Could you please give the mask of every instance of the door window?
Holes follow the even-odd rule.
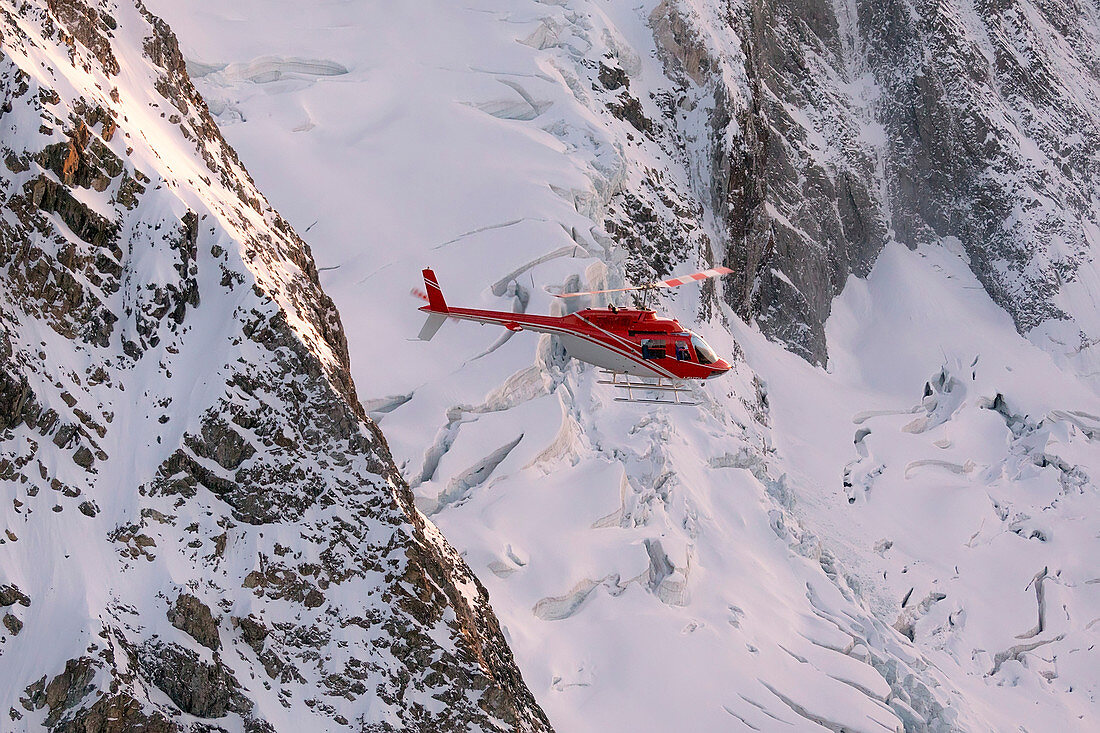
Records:
[[[666,358],[666,342],[662,339],[644,339],[641,341],[642,359],[662,359]]]

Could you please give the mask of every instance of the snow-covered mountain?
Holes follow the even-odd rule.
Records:
[[[164,444],[136,449],[126,473],[144,505],[217,538],[222,517],[243,532],[232,564],[204,565],[199,586],[241,661],[221,659],[276,730],[300,723],[339,730],[451,712],[423,689],[465,678],[382,664],[362,671],[362,684],[420,674],[417,696],[347,700],[325,674],[365,658],[338,621],[285,604],[266,568],[301,551],[294,579],[308,579],[350,499],[318,500],[288,525],[245,526],[239,512],[265,512],[264,491],[222,489],[215,464],[241,456],[217,418],[256,405],[250,391],[291,379],[299,367],[254,375],[281,350],[225,314],[272,300],[320,366],[304,368],[306,385],[328,384],[353,415],[358,405],[376,421],[416,502],[485,584],[502,633],[481,604],[466,647],[450,614],[432,618],[444,647],[493,653],[469,690],[496,684],[491,695],[427,729],[542,724],[507,651],[558,731],[785,730],[1095,730],[1100,716],[1096,634],[1100,632],[1099,398],[1095,382],[1097,206],[1100,12],[1094,4],[1027,1],[989,3],[520,0],[421,3],[153,0],[149,6],[178,32],[188,71],[214,117],[178,132],[167,105],[124,109],[145,136],[126,159],[176,196],[156,216],[209,212],[229,268],[259,290],[207,283],[196,307],[161,256],[139,267],[116,302],[137,304],[145,281],[196,328],[177,357],[163,326],[156,345],[126,337],[175,373],[169,381],[148,358],[138,388],[150,402],[121,406],[121,388],[102,409],[131,416],[125,436],[165,415]],[[408,292],[431,264],[450,303],[547,313],[562,307],[546,288],[587,289],[724,262],[737,271],[724,281],[666,294],[659,307],[703,334],[736,368],[695,391],[699,408],[620,404],[592,367],[567,359],[554,339],[448,322],[431,343],[411,342],[422,318]],[[141,650],[160,639],[213,659],[171,626],[193,602],[176,599],[195,569],[157,557],[130,588],[134,621],[109,623]],[[303,660],[286,718],[272,717],[264,671],[246,675],[253,635],[239,607],[259,602],[281,657]],[[293,441],[292,460],[268,445],[273,466],[317,466],[330,482],[355,470],[306,439],[296,405],[317,405],[316,393],[292,385],[267,400]],[[216,140],[216,123],[268,199],[241,181],[257,210],[186,171],[203,169],[183,139]],[[416,547],[445,547],[407,505],[400,478],[381,457],[358,473],[376,475],[364,501],[387,501]],[[198,349],[249,364],[180,384]],[[188,469],[196,491],[181,508],[153,503]],[[168,711],[153,671],[118,677]],[[23,618],[39,606],[24,558],[2,566],[31,599]],[[111,533],[138,510],[94,481],[80,487],[114,497]],[[300,262],[306,249],[266,207],[268,200],[313,247],[317,279]],[[293,468],[256,481],[298,499]],[[330,309],[316,283],[332,296],[347,325],[346,360]],[[0,649],[25,663],[29,624]],[[296,629],[308,624],[328,636],[315,656]],[[61,375],[37,381],[59,415]],[[361,598],[328,594],[336,620]],[[461,589],[462,563],[433,548]],[[364,454],[384,457],[382,440],[356,415],[372,445]],[[91,207],[97,188],[60,181]],[[386,618],[360,639],[394,640]],[[255,417],[231,428],[257,446]],[[146,74],[127,88],[136,100],[157,80]],[[90,608],[84,591],[50,608]],[[75,321],[92,335],[100,330],[92,310]],[[198,267],[212,251],[199,224]],[[33,362],[38,326],[20,351]]]
[[[1096,133],[1095,12],[1091,6],[868,3],[566,2],[384,3],[161,3],[156,6],[177,28],[201,92],[274,201],[316,247],[325,288],[350,320],[351,367],[422,506],[483,578],[531,690],[560,730],[796,729],[1087,730],[1097,721],[1095,660],[1097,500],[1093,479],[1098,405],[1078,333],[1098,326],[1090,297],[1097,169],[1087,141]],[[735,375],[699,391],[700,410],[622,406],[585,365],[565,360],[554,341],[449,323],[431,344],[409,343],[420,322],[407,293],[423,265],[434,265],[450,302],[551,312],[544,286],[595,286],[721,261],[738,269],[714,290],[676,292],[661,304],[729,354],[743,355]],[[1015,85],[1043,66],[1050,81]]]
[[[0,483],[4,500],[0,554],[0,684],[3,730],[200,731],[548,729],[547,721],[521,679],[483,589],[457,554],[415,508],[383,437],[363,411],[351,381],[344,332],[332,301],[321,291],[310,250],[260,194],[189,81],[174,35],[138,2],[57,1],[0,5],[3,171],[0,175]]]

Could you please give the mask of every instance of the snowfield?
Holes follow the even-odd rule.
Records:
[[[312,246],[324,287],[343,315],[358,394],[384,433],[420,508],[464,556],[486,587],[528,685],[558,731],[790,730],[1091,731],[1100,726],[1100,495],[1100,399],[1087,379],[1020,334],[977,282],[956,242],[914,248],[888,243],[867,279],[850,277],[827,322],[828,368],[813,367],[689,285],[665,297],[659,308],[704,335],[721,355],[740,358],[726,377],[695,388],[698,408],[624,404],[589,366],[565,358],[551,338],[449,321],[431,343],[412,341],[423,320],[410,293],[423,266],[433,266],[450,304],[556,313],[548,287],[588,288],[623,282],[628,257],[602,225],[613,198],[655,171],[683,191],[700,191],[705,109],[696,108],[698,139],[686,134],[678,151],[639,134],[596,102],[592,90],[601,57],[618,59],[646,116],[660,118],[656,98],[669,86],[647,21],[655,3],[473,1],[462,3],[153,0],[148,5],[175,29],[196,84],[262,192]],[[710,251],[674,262],[677,273],[707,263]]]

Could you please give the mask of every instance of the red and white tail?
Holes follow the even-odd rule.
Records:
[[[418,336],[419,340],[430,341],[438,331],[445,321],[448,309],[440,287],[433,271],[429,267],[423,271],[426,293],[414,288],[410,293],[428,302],[428,306],[422,309],[428,311],[428,316]]]
[[[431,312],[445,313],[449,311],[436,277],[432,269],[426,267],[423,272],[426,294],[429,306]]]

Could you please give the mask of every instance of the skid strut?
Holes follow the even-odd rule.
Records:
[[[607,384],[626,391],[627,397],[615,397],[616,401],[694,406],[698,402],[681,400],[680,395],[684,393],[691,393],[693,389],[670,379],[662,377],[654,377],[655,381],[648,381],[643,377],[638,377],[632,381],[631,375],[621,372],[601,371],[602,374],[611,378],[598,380],[599,384]],[[654,392],[670,395],[666,398],[637,397],[633,394],[635,390],[643,392]]]

